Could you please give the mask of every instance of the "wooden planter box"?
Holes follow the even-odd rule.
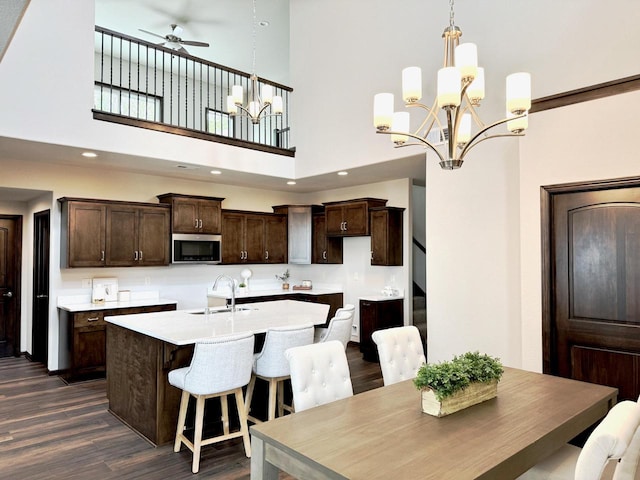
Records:
[[[457,392],[441,401],[437,400],[433,391],[429,389],[422,390],[422,408],[423,412],[438,417],[442,417],[493,398],[497,396],[497,380],[484,383],[473,383],[463,390]]]

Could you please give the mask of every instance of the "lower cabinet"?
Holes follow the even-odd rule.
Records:
[[[69,343],[71,364],[66,379],[71,381],[94,377],[104,377],[106,362],[106,323],[104,318],[108,316],[176,310],[176,303],[170,304],[138,307],[72,312],[61,310],[61,320],[67,322],[70,333]]]
[[[371,338],[373,331],[404,325],[403,314],[404,309],[402,298],[392,298],[383,300],[360,300],[360,350],[363,355],[364,360],[375,362],[379,361],[376,345]]]

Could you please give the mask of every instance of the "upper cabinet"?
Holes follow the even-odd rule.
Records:
[[[343,264],[343,237],[328,237],[327,234],[325,213],[318,213],[313,215],[313,226],[312,263],[317,264]]]
[[[66,267],[88,267],[157,266],[168,265],[170,260],[170,208],[166,205],[121,202],[97,200],[60,198],[62,213],[61,240],[61,266]]]
[[[371,265],[392,266],[401,266],[403,263],[403,216],[404,208],[392,207],[377,207],[370,210],[371,232]]]
[[[327,236],[370,236],[369,208],[386,206],[387,200],[371,198],[363,198],[346,201],[325,203],[326,228]]]
[[[222,210],[222,262],[226,264],[243,263],[287,263],[287,219],[285,215],[227,210]]]
[[[172,218],[172,233],[192,233],[215,234],[221,233],[221,203],[224,198],[183,195],[184,194],[167,193],[157,197],[161,203],[166,203],[171,205]]]

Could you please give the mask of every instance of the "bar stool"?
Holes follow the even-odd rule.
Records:
[[[290,378],[289,364],[283,353],[289,348],[313,343],[314,331],[312,324],[287,327],[272,328],[267,330],[262,351],[254,355],[253,372],[247,390],[245,403],[248,420],[259,424],[261,420],[249,415],[255,383],[258,378],[268,382],[268,403],[267,420],[275,419],[276,401],[276,394],[278,399],[278,415],[282,417],[285,409],[293,413],[293,407],[284,405],[284,381]]]
[[[320,343],[338,339],[343,345],[346,350],[349,341],[351,337],[351,332],[352,328],[354,311],[339,309],[334,317],[330,321],[328,327],[325,328],[321,327],[315,329],[314,339],[314,343]]]
[[[179,452],[182,443],[193,452],[192,473],[198,473],[201,447],[210,444],[242,436],[246,456],[251,457],[250,442],[242,388],[250,382],[254,344],[254,334],[248,333],[222,337],[218,339],[196,343],[192,360],[190,366],[169,371],[168,379],[170,384],[183,390],[181,400],[174,446],[174,452]],[[202,439],[205,399],[220,397],[222,410],[223,434],[205,439]],[[192,443],[184,434],[185,424],[190,395],[196,399],[196,408],[194,438]],[[240,424],[240,431],[230,433],[227,396],[233,394],[235,397]]]

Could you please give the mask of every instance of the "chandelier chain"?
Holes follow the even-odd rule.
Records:
[[[449,14],[450,20],[450,27],[454,27],[454,0],[449,0],[450,10],[450,16]]]
[[[257,21],[256,6],[256,0],[253,0],[253,12],[252,35],[252,55],[253,53],[252,62],[252,73],[256,73],[256,39],[257,35],[256,30]]]

